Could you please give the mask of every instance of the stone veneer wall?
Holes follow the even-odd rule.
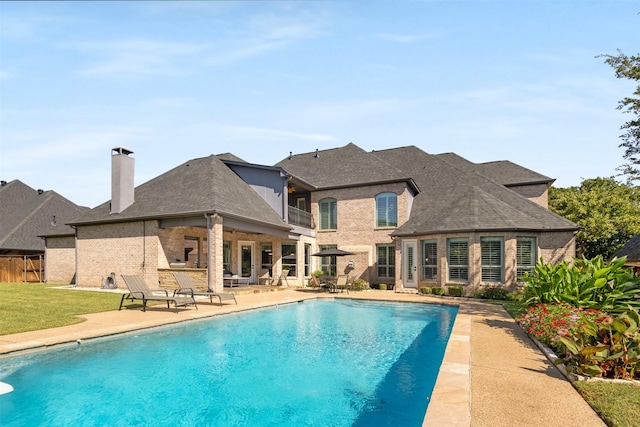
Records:
[[[75,270],[75,236],[65,236],[63,237],[52,237],[46,239],[45,262],[45,275],[47,283],[71,284],[74,282]]]

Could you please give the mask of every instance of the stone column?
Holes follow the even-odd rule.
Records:
[[[208,257],[207,268],[208,274],[207,285],[209,290],[216,292],[223,292],[223,218],[217,214],[207,216],[207,233]]]

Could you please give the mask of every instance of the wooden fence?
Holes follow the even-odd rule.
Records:
[[[0,255],[0,282],[42,282],[44,279],[44,255]]]

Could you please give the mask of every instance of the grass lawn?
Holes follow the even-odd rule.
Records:
[[[0,283],[0,335],[4,335],[69,325],[85,321],[79,315],[115,310],[119,307],[121,295],[114,293],[53,289],[51,284],[31,283]]]
[[[613,383],[595,382],[576,382],[575,386],[584,398],[594,409],[609,426],[618,427],[635,427],[640,425],[640,386]]]
[[[579,381],[574,383],[574,386],[587,402],[605,422],[608,426],[615,427],[636,427],[640,425],[640,386],[628,384],[605,382],[589,382]],[[517,303],[513,302],[507,302],[502,305],[510,315],[515,318],[521,313],[521,309]]]

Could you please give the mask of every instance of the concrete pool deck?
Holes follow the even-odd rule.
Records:
[[[579,426],[584,427],[605,425],[573,387],[547,359],[501,306],[471,301],[454,300],[388,291],[376,291],[335,294],[317,293],[291,289],[255,293],[234,289],[238,304],[213,305],[204,300],[198,304],[198,310],[191,308],[181,309],[177,314],[163,306],[152,306],[144,313],[139,308],[85,315],[86,321],[75,325],[16,334],[0,336],[0,356],[17,354],[22,351],[94,338],[241,311],[316,298],[350,298],[410,302],[455,304],[460,306],[434,391],[422,426]]]

